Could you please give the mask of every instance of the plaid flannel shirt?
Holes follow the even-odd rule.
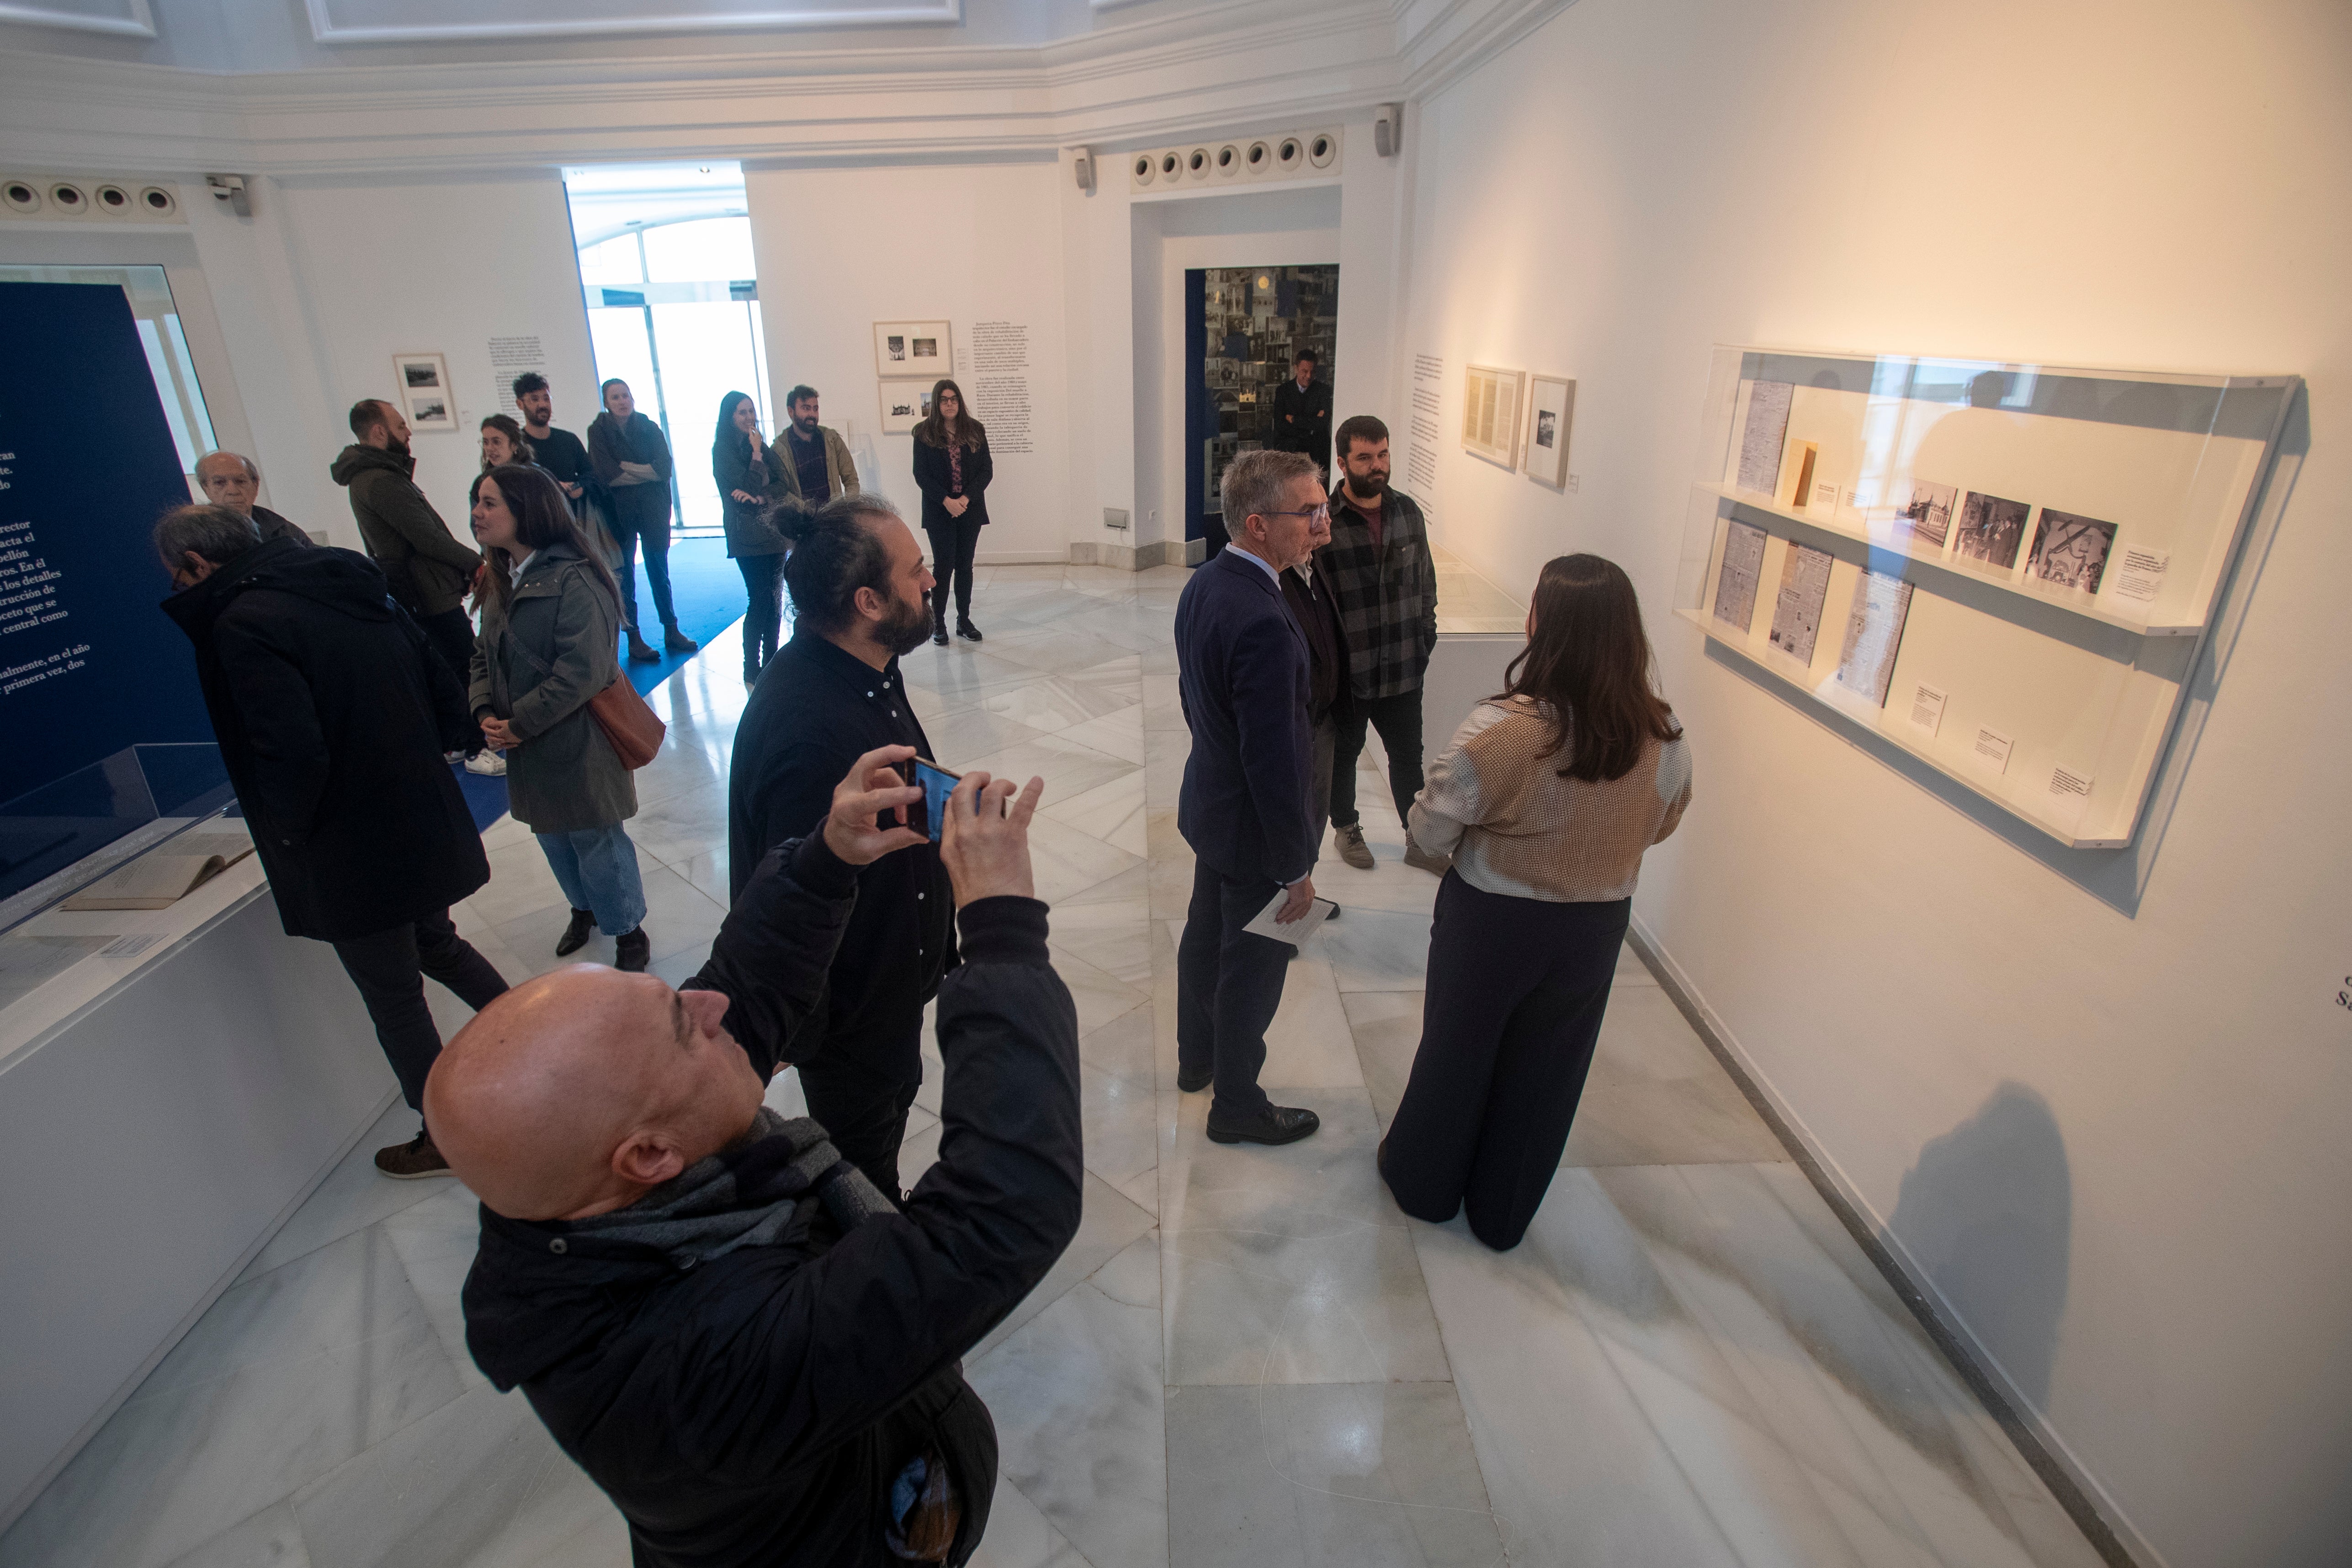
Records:
[[[1340,609],[1349,648],[1353,696],[1366,700],[1419,690],[1436,637],[1437,583],[1422,512],[1412,498],[1391,488],[1382,499],[1381,545],[1373,546],[1370,526],[1336,489],[1332,495],[1332,542],[1314,553],[1314,569],[1319,579],[1328,574]]]

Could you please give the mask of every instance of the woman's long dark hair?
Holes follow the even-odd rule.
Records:
[[[930,413],[915,429],[916,438],[928,446],[943,448],[954,446],[974,450],[985,440],[984,426],[971,414],[969,401],[955,382],[950,379],[941,379],[936,383],[931,395]],[[956,395],[960,412],[951,428],[940,413],[940,394],[950,391]]]
[[[1587,782],[1608,782],[1622,777],[1638,763],[1648,741],[1672,741],[1680,731],[1669,706],[1654,690],[1652,656],[1633,586],[1621,567],[1600,556],[1579,554],[1553,559],[1541,570],[1534,598],[1534,627],[1528,647],[1507,668],[1506,691],[1491,700],[1527,698],[1549,704],[1555,730],[1545,756],[1568,749],[1570,758],[1559,775]]]
[[[619,600],[617,583],[603,557],[570,510],[569,504],[551,475],[536,466],[505,465],[477,478],[469,493],[469,509],[484,482],[494,482],[516,523],[517,542],[525,554],[558,543],[570,543],[583,558],[617,606]],[[485,550],[489,568],[481,579],[481,594],[503,611],[511,592],[509,575],[516,559],[506,547],[489,547]]]
[[[713,446],[714,456],[732,440],[738,446],[749,447],[751,440],[749,435],[735,428],[733,421],[735,411],[740,405],[753,401],[749,395],[739,391],[730,391],[722,399],[719,408]]]

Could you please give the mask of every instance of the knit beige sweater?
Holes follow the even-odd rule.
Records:
[[[1446,752],[1433,764],[1410,816],[1412,836],[1428,851],[1454,856],[1454,869],[1471,885],[1487,892],[1549,901],[1610,901],[1633,896],[1644,850],[1674,833],[1692,796],[1692,761],[1686,737],[1647,743],[1636,766],[1618,780],[1592,784],[1559,776],[1570,748],[1542,755],[1554,732],[1547,707],[1525,698],[1480,704],[1458,730]]]

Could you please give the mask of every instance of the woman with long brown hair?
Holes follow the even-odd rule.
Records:
[[[1631,580],[1611,561],[1581,553],[1551,560],[1541,572],[1528,622],[1528,646],[1507,670],[1506,690],[1476,707],[1433,767],[1410,815],[1415,841],[1454,861],[1440,888],[1429,955],[1423,1031],[1406,1091],[1379,1152],[1380,1169],[1402,1209],[1413,1216],[1442,1224],[1465,1206],[1472,1233],[1499,1251],[1520,1242],[1559,1163],[1597,1041],[1644,849],[1674,833],[1691,797],[1692,759],[1679,722],[1654,689],[1652,654]]]
[[[617,646],[622,626],[616,580],[586,537],[553,477],[536,466],[507,465],[481,475],[474,484],[470,521],[488,561],[478,594],[483,622],[473,663],[469,704],[492,744],[507,751],[510,813],[532,830],[571,908],[569,923],[554,947],[559,957],[584,947],[593,928],[615,937],[614,963],[624,971],[643,971],[650,957],[649,938],[641,927],[646,903],[635,853],[624,824],[637,809],[633,779],[589,709],[590,700],[620,676]]]
[[[970,616],[974,557],[980,531],[989,522],[984,492],[992,477],[992,463],[982,422],[973,417],[957,383],[944,378],[934,385],[929,414],[914,431],[913,474],[922,496],[921,523],[931,543],[935,580],[932,641],[938,646],[948,646],[946,613],[951,584],[958,613],[957,635],[976,643],[983,638]]]

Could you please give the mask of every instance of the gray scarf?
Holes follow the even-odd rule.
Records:
[[[844,1234],[876,1215],[896,1212],[896,1207],[862,1172],[842,1160],[822,1126],[812,1119],[787,1120],[763,1106],[746,1137],[695,1164],[625,1208],[569,1224],[572,1233],[646,1246],[664,1251],[681,1270],[713,1260],[740,1247],[800,1244],[804,1239],[820,1204]]]

